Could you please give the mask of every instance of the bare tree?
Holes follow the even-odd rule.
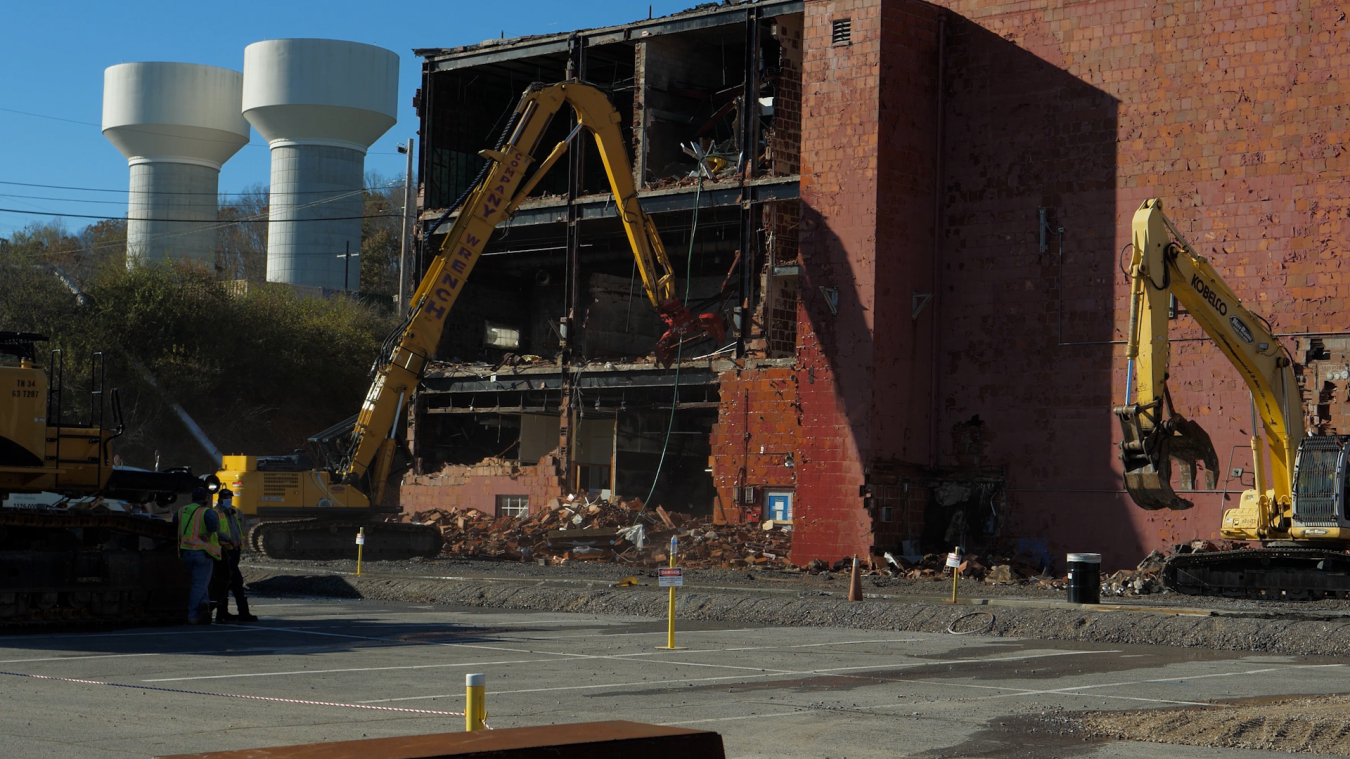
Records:
[[[220,278],[228,280],[245,280],[252,283],[263,283],[266,278],[267,223],[269,204],[269,189],[263,185],[254,184],[230,200],[223,196],[219,206],[218,217],[222,225],[217,231],[216,256],[216,269]]]
[[[401,245],[403,202],[403,179],[401,175],[391,179],[374,172],[367,172],[363,208],[361,255],[361,288],[363,292],[393,296],[397,292],[398,268]]]

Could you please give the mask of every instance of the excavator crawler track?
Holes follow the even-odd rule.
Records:
[[[182,624],[186,619],[189,579],[177,552],[175,530],[171,522],[121,513],[4,510],[0,512],[0,630],[53,626]]]
[[[357,558],[355,539],[360,529],[365,529],[364,559],[370,561],[407,559],[417,557],[431,558],[439,555],[443,542],[440,532],[434,526],[385,522],[376,522],[357,519],[304,518],[300,519],[265,521],[258,523],[249,531],[248,542],[252,549],[270,558],[285,560],[336,560]]]
[[[1350,597],[1350,554],[1334,550],[1286,547],[1266,548],[1184,554],[1172,557],[1163,567],[1162,580],[1165,588],[1181,594],[1273,600],[1308,600]]]

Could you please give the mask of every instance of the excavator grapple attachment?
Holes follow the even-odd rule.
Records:
[[[1126,489],[1135,503],[1145,510],[1187,510],[1194,504],[1177,494],[1171,484],[1172,460],[1181,464],[1180,479],[1183,490],[1195,489],[1198,464],[1203,463],[1206,489],[1214,489],[1217,485],[1218,457],[1209,436],[1198,423],[1175,414],[1164,420],[1159,419],[1161,402],[1145,406],[1131,405],[1114,409],[1122,425],[1123,437],[1121,445]]]
[[[709,336],[719,343],[725,338],[725,329],[723,321],[719,315],[710,313],[696,314],[677,300],[673,299],[662,304],[657,313],[667,329],[655,347],[655,356],[661,365],[668,368],[674,360],[674,354],[680,344],[705,336]]]

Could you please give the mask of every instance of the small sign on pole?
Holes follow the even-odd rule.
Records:
[[[675,633],[676,587],[683,587],[683,569],[677,565],[677,557],[679,546],[677,538],[673,535],[670,541],[670,554],[669,567],[658,569],[658,581],[659,587],[669,587],[668,614],[668,637],[666,646],[658,646],[657,649],[672,650],[680,650],[675,644]]]
[[[960,572],[960,567],[963,561],[963,557],[960,552],[960,546],[956,546],[952,552],[948,554],[945,565],[952,570],[952,595],[949,603],[954,604],[958,603],[958,584]]]
[[[363,549],[365,542],[364,528],[360,528],[356,537],[356,544],[358,548],[358,560],[356,572],[357,576],[362,574],[362,569]]]

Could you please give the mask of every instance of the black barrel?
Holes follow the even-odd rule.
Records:
[[[1070,603],[1091,604],[1100,604],[1100,577],[1101,555],[1096,553],[1072,553],[1067,556],[1068,579],[1067,588],[1067,599]]]

